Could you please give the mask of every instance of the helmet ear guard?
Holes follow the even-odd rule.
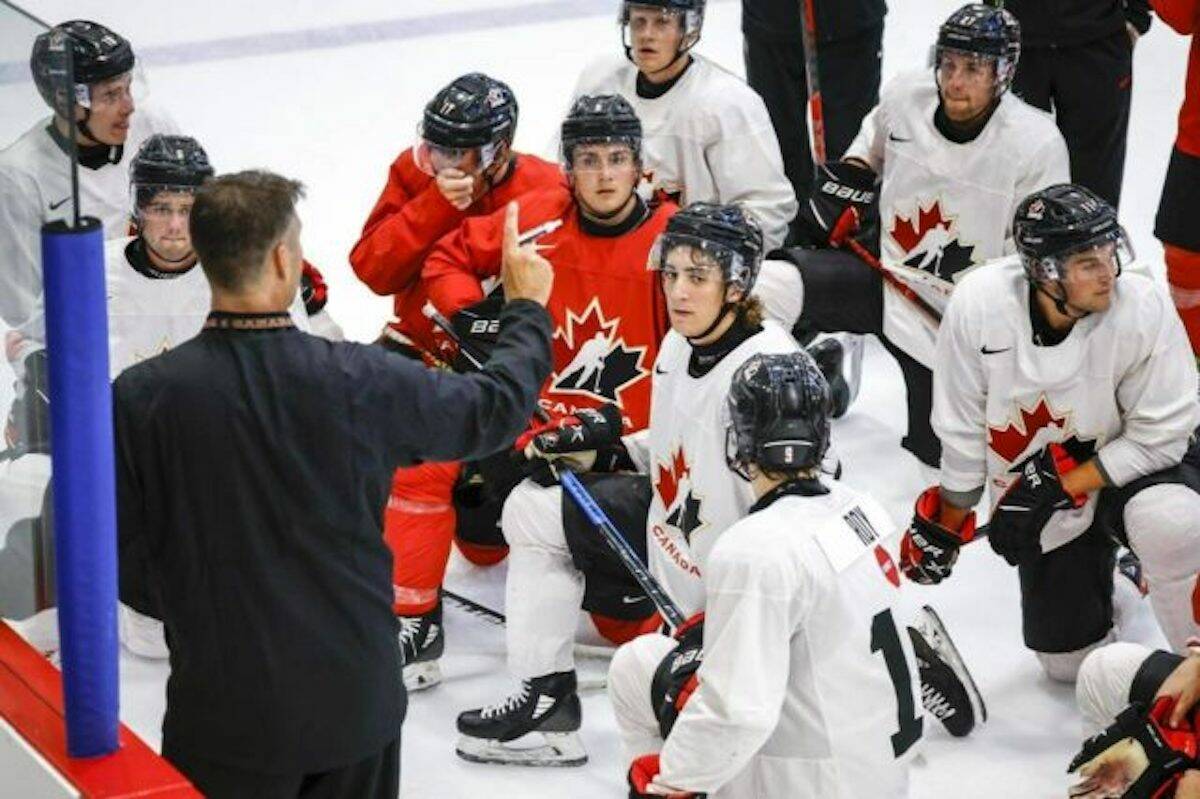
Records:
[[[1058,184],[1035,192],[1020,202],[1014,215],[1012,233],[1027,279],[1035,283],[1062,281],[1065,276],[1065,264],[1072,255],[1110,244],[1114,246],[1117,275],[1135,258],[1133,247],[1123,226],[1119,223],[1116,210],[1103,199],[1085,187],[1074,184]]]

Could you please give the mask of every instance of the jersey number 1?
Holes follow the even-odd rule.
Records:
[[[923,719],[915,714],[916,707],[912,689],[911,675],[890,608],[874,615],[871,630],[871,652],[882,651],[896,695],[898,711],[899,730],[890,737],[895,758],[900,757],[922,736]]]

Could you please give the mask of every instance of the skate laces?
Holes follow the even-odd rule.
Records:
[[[923,682],[921,687],[923,707],[937,718],[943,721],[955,715],[957,711],[949,700],[935,687],[927,683]]]
[[[531,688],[531,682],[527,680],[522,682],[519,691],[511,695],[501,702],[486,706],[480,710],[480,715],[484,718],[490,718],[501,715],[506,715],[519,709],[529,699]]]
[[[400,630],[399,634],[402,645],[406,646],[415,645],[415,641],[420,631],[422,624],[422,617],[402,616],[398,618],[400,625]]]

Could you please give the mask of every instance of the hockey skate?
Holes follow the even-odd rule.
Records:
[[[434,609],[420,616],[398,616],[400,626],[399,639],[403,669],[403,679],[406,689],[411,692],[427,689],[439,683],[442,678],[439,661],[444,649],[444,637],[442,625],[442,610],[440,602]]]
[[[916,625],[908,629],[918,664],[923,706],[927,712],[937,718],[952,736],[961,737],[968,735],[976,724],[986,723],[987,713],[983,699],[961,656],[936,612],[926,604],[918,614]]]
[[[571,671],[550,674],[523,681],[519,690],[498,704],[463,712],[458,718],[457,727],[461,735],[456,748],[457,754],[464,759],[473,762],[546,767],[578,766],[587,762],[587,754],[578,735],[582,716],[581,705],[577,694],[575,673]],[[535,737],[541,735],[542,743],[538,746]]]

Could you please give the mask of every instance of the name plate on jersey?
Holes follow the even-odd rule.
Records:
[[[861,508],[855,505],[842,514],[836,521],[831,521],[816,531],[814,538],[826,555],[834,571],[840,573],[850,566],[862,555],[882,540],[880,533],[872,524]]]

